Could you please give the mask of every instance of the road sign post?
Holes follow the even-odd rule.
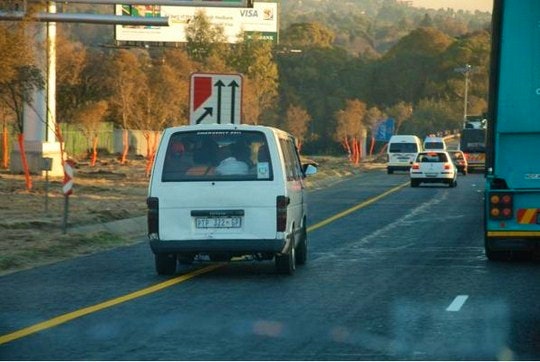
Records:
[[[63,187],[62,187],[64,195],[64,212],[62,226],[62,231],[65,235],[67,228],[68,213],[69,201],[69,197],[73,192],[73,183],[74,183],[73,179],[74,173],[73,169],[74,165],[73,161],[67,160],[64,163],[64,174]]]
[[[49,180],[49,173],[52,169],[53,158],[49,157],[43,157],[41,160],[41,170],[46,172],[45,173],[46,180],[45,183],[45,214],[48,214],[48,200]]]
[[[190,81],[190,124],[241,124],[242,88],[242,74],[236,74],[192,73]]]

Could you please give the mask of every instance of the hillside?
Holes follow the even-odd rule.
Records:
[[[291,24],[299,23],[314,22],[320,23],[332,31],[335,36],[334,46],[345,48],[352,54],[361,54],[367,50],[379,54],[383,54],[401,38],[419,26],[432,26],[451,36],[459,36],[487,28],[491,20],[491,14],[487,12],[456,11],[449,9],[436,10],[412,7],[399,0],[349,0],[345,1],[325,0],[281,0],[279,17],[280,25],[279,31],[284,35]],[[110,25],[72,24],[62,24],[61,27],[68,29],[72,32],[73,38],[79,40],[85,44],[97,46],[114,44],[114,27]],[[113,10],[112,5],[62,4],[58,8],[58,12],[111,14]]]

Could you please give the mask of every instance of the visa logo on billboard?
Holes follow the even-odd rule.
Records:
[[[258,17],[258,13],[257,10],[253,9],[244,9],[239,11],[242,17]]]

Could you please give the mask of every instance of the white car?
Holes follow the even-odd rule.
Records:
[[[449,187],[453,187],[457,186],[457,169],[448,152],[440,150],[432,150],[418,153],[418,154],[410,169],[410,183],[411,187],[416,187],[421,183],[446,183]]]

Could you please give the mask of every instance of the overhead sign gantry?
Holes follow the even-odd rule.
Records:
[[[116,0],[48,0],[58,3],[64,3],[62,4],[73,3],[98,4],[110,4],[115,5],[120,3],[124,5],[157,5],[180,6],[189,6],[212,7],[228,7],[251,8],[253,7],[253,0],[120,0],[122,1]],[[28,2],[32,2],[34,0],[28,0]]]

